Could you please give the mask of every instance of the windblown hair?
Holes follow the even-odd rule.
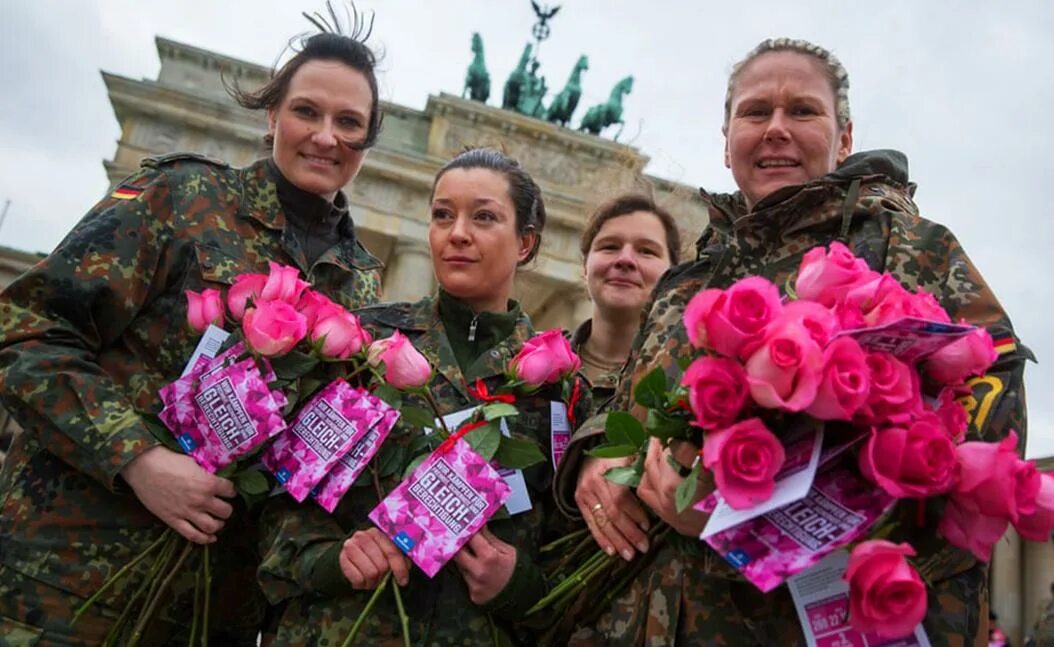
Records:
[[[588,255],[594,240],[605,223],[617,217],[637,212],[653,213],[660,221],[664,229],[667,253],[672,266],[679,262],[681,244],[680,233],[674,220],[670,213],[661,207],[651,198],[643,194],[631,193],[618,196],[602,204],[591,216],[580,239],[580,250],[584,259]]]
[[[341,142],[352,149],[361,150],[373,147],[381,131],[382,117],[379,107],[378,86],[375,71],[377,58],[373,51],[365,44],[373,30],[374,14],[360,14],[351,2],[344,6],[344,20],[339,16],[332,3],[327,0],[326,7],[328,18],[319,12],[313,14],[303,13],[304,17],[317,28],[318,33],[305,33],[294,37],[286,48],[296,53],[283,66],[272,68],[271,79],[261,88],[250,92],[242,90],[235,81],[223,80],[228,92],[242,107],[254,110],[276,110],[285,97],[292,78],[305,63],[314,60],[323,60],[340,62],[362,73],[370,87],[372,97],[366,137],[358,142]],[[273,145],[273,137],[269,134],[263,138],[268,147]]]

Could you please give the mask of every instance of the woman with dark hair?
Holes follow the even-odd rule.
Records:
[[[380,128],[373,54],[364,42],[369,30],[356,13],[346,36],[332,11],[325,33],[302,37],[300,49],[259,92],[234,92],[244,106],[267,110],[270,156],[240,170],[197,155],[179,153],[144,159],[142,168],[97,204],[48,257],[10,285],[0,297],[0,393],[25,432],[14,441],[0,474],[0,636],[22,635],[26,643],[101,645],[145,574],[145,565],[107,591],[72,625],[74,610],[170,527],[192,542],[215,545],[210,637],[214,644],[255,645],[265,604],[254,579],[256,564],[252,525],[229,480],[207,473],[190,457],[163,447],[143,418],[160,410],[159,389],[179,376],[199,339],[188,327],[186,292],[225,287],[240,273],[267,272],[268,260],[297,267],[316,289],[348,307],[363,306],[379,298],[380,263],[357,242],[342,189],[355,177]],[[193,576],[176,580],[141,641],[160,645],[187,634],[192,605]],[[202,551],[191,552],[185,573],[192,574]]]
[[[954,236],[944,227],[919,216],[904,156],[895,150],[852,153],[853,132],[848,99],[848,74],[832,53],[807,41],[782,38],[765,40],[732,69],[725,100],[725,159],[739,190],[727,196],[703,192],[711,220],[696,245],[697,256],[663,276],[630,356],[611,408],[642,417],[643,407],[633,407],[632,392],[646,374],[659,367],[671,377],[681,373],[677,362],[695,355],[683,323],[687,302],[704,288],[724,289],[745,276],[761,275],[785,290],[808,250],[840,240],[875,271],[888,272],[909,290],[922,289],[932,293],[952,318],[985,327],[993,338],[1015,339],[1008,317]],[[674,494],[701,449],[686,441],[666,448],[653,437],[644,460],[644,473],[634,495],[671,529],[662,541],[647,547],[623,592],[604,591],[603,602],[580,617],[582,626],[571,645],[806,645],[787,586],[763,593],[698,537],[709,516],[689,506],[678,514]],[[975,645],[987,636],[987,568],[970,554],[938,538],[938,514],[919,515],[914,500],[894,508],[889,541],[909,541],[920,550],[914,561],[928,586],[928,606],[923,626],[933,645]],[[967,401],[973,401],[968,437],[991,441],[1026,427],[1022,378],[1028,350],[1019,344],[1007,343],[984,380],[971,383]],[[560,480],[572,483],[582,466],[581,450],[598,440],[605,424],[602,415],[583,424],[559,467]],[[577,517],[611,513],[603,501],[575,501],[566,487],[556,491],[562,509]],[[697,500],[715,490],[713,473],[704,471],[696,490]]]
[[[529,633],[515,623],[546,591],[545,578],[536,561],[546,525],[554,511],[551,494],[552,464],[548,461],[522,470],[531,507],[489,522],[431,579],[411,567],[401,551],[366,518],[379,501],[378,487],[388,493],[398,484],[403,470],[347,492],[331,517],[313,503],[298,505],[288,496],[270,501],[261,522],[263,533],[260,581],[271,603],[283,607],[275,645],[341,644],[384,576],[391,573],[405,603],[411,645],[532,644]],[[479,380],[491,391],[504,382],[507,363],[535,332],[525,312],[510,298],[517,268],[536,256],[545,222],[545,208],[539,188],[518,163],[494,149],[472,149],[449,161],[439,172],[433,185],[429,241],[439,293],[414,303],[381,304],[358,311],[362,321],[377,337],[402,332],[436,368],[428,386],[443,415],[466,410],[481,403],[469,387]],[[551,450],[551,412],[561,394],[553,387],[545,387],[529,395],[517,395],[518,415],[509,430],[535,440],[547,457]],[[363,625],[356,644],[403,644],[394,593],[380,595]],[[423,431],[400,423],[385,442],[404,448],[423,442]],[[579,420],[589,412],[588,391],[584,379],[579,388],[586,393],[573,412]],[[404,461],[412,461],[412,452],[405,451]]]

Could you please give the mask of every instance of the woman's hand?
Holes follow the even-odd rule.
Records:
[[[340,569],[355,590],[368,590],[375,589],[386,574],[390,571],[399,585],[404,586],[408,583],[410,567],[406,558],[392,542],[377,527],[356,532],[344,542],[339,559]]]
[[[515,547],[501,540],[485,526],[473,536],[453,558],[467,585],[471,601],[477,605],[483,605],[495,598],[509,582],[516,564],[517,552]]]
[[[584,519],[597,544],[610,556],[617,552],[628,561],[634,557],[636,549],[645,554],[649,547],[646,533],[649,527],[648,517],[629,487],[616,484],[606,479],[603,474],[612,467],[626,466],[632,462],[631,458],[605,459],[586,457],[580,470],[575,493],[575,500]]]
[[[690,443],[682,441],[672,441],[670,449],[664,449],[658,438],[651,438],[645,462],[644,473],[637,491],[638,496],[652,511],[678,532],[683,535],[698,537],[710,516],[695,510],[690,506],[681,513],[677,512],[675,501],[675,491],[684,478],[668,463],[667,456],[672,455],[675,461],[688,469],[698,455],[698,447]],[[708,491],[704,488],[698,488],[693,504]]]
[[[206,472],[192,457],[158,446],[147,450],[127,464],[119,473],[145,507],[162,521],[190,541],[201,544],[208,544],[217,541],[216,535],[233,512],[232,505],[220,497],[235,497],[236,493],[233,482]]]

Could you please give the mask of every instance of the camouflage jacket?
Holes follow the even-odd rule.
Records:
[[[590,380],[591,390],[594,406],[599,408],[613,397],[618,383],[619,371],[617,370],[598,379]],[[581,357],[584,345],[592,333],[592,319],[588,319],[580,324],[570,336],[570,342],[574,351]]]
[[[10,285],[0,297],[0,386],[5,405],[25,429],[12,446],[0,475],[0,561],[2,565],[59,590],[86,597],[162,532],[164,526],[142,506],[117,474],[140,453],[159,444],[137,414],[159,411],[158,389],[180,375],[199,338],[187,325],[185,291],[227,287],[240,272],[268,272],[268,260],[297,266],[316,289],[352,308],[377,301],[380,291],[380,262],[355,241],[351,221],[345,221],[343,239],[308,268],[298,241],[289,230],[265,159],[241,170],[193,155],[179,154],[144,160],[142,168],[94,207],[49,256]],[[244,598],[248,582],[218,575],[218,591],[238,592],[234,599]],[[126,582],[101,601],[120,609],[130,586]],[[233,519],[221,536],[221,547],[237,534],[239,520]]]
[[[258,578],[270,602],[283,610],[277,634],[277,645],[341,644],[372,593],[353,590],[339,569],[338,558],[343,541],[356,531],[373,526],[366,516],[380,500],[372,484],[348,490],[332,516],[310,500],[298,505],[288,496],[271,500],[260,523],[262,563]],[[490,521],[488,527],[503,540],[517,547],[517,561],[511,580],[497,597],[484,606],[473,605],[458,569],[450,562],[431,580],[414,566],[409,584],[401,590],[409,619],[412,645],[491,645],[494,632],[500,634],[502,644],[530,644],[529,630],[515,621],[548,589],[537,561],[539,548],[550,532],[550,520],[555,518],[551,495],[552,465],[549,461],[523,470],[533,509],[514,516]],[[479,356],[465,372],[458,366],[448,335],[468,332],[446,330],[433,297],[414,303],[381,304],[358,312],[363,322],[377,338],[400,330],[429,360],[436,370],[430,388],[444,415],[480,404],[467,390],[467,384],[481,378],[491,390],[504,382],[504,367],[534,333],[528,317],[523,314],[510,335]],[[530,396],[519,396],[516,405],[520,412],[510,430],[536,440],[545,456],[551,455],[550,402],[561,397],[555,388],[546,388]],[[357,644],[402,644],[394,595],[382,594],[360,633]],[[385,442],[406,448],[422,431],[399,423]],[[401,471],[379,481],[383,492],[390,492],[400,480]],[[590,413],[588,396],[575,407],[579,421]],[[405,451],[403,464],[413,457]]]
[[[995,339],[1014,337],[1006,314],[953,235],[942,226],[919,217],[907,179],[907,160],[895,150],[854,154],[832,174],[770,195],[748,212],[741,194],[702,196],[709,204],[711,222],[697,243],[697,259],[671,269],[657,285],[647,319],[636,340],[611,409],[629,410],[643,419],[643,412],[629,397],[638,380],[659,365],[673,376],[679,358],[693,353],[681,319],[690,297],[706,287],[724,288],[748,274],[769,277],[786,292],[805,251],[841,238],[875,270],[892,272],[910,291],[919,286],[933,293],[955,321],[962,319],[987,327]],[[679,537],[644,558],[652,561],[597,628],[609,644],[711,644],[794,644],[803,640],[785,586],[765,596],[744,581],[722,558],[696,539]],[[937,512],[929,511],[926,528],[915,528],[913,503],[901,507],[913,519],[893,538],[910,540],[921,553],[915,562],[933,590],[926,627],[934,644],[955,644],[952,635],[975,636],[980,630],[985,572],[968,553],[950,547],[936,536]],[[973,395],[965,400],[970,417],[969,436],[991,440],[1018,429],[1023,447],[1025,427],[1022,373],[1029,351],[1018,343],[1008,344],[986,378],[972,382]],[[600,415],[582,426],[559,471],[557,495],[562,510],[577,515],[572,490],[582,450],[604,426]]]

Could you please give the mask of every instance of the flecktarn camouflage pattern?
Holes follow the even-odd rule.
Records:
[[[95,206],[49,256],[9,286],[0,299],[0,387],[5,405],[25,429],[12,445],[0,475],[0,645],[24,645],[70,633],[69,644],[99,644],[140,578],[124,578],[70,630],[71,611],[163,532],[165,526],[146,510],[118,476],[121,469],[145,450],[158,445],[138,413],[159,411],[158,389],[178,376],[198,341],[187,325],[184,290],[225,289],[240,272],[267,272],[269,260],[299,267],[316,289],[349,308],[376,302],[380,289],[379,262],[348,235],[308,268],[300,243],[289,230],[266,159],[240,170],[193,155],[178,154],[144,160],[142,169]],[[212,644],[255,644],[264,606],[255,582],[256,559],[252,518],[236,505],[236,512],[220,535],[212,597]],[[178,592],[192,588],[193,576],[179,582],[145,644],[163,644],[189,630],[192,600]]]
[[[970,418],[969,437],[991,441],[1017,429],[1023,446],[1026,434],[1022,372],[1030,351],[1017,342],[1006,314],[953,235],[944,227],[919,217],[911,197],[906,158],[895,150],[854,154],[832,174],[799,186],[787,187],[765,198],[748,214],[741,195],[702,195],[710,205],[711,223],[698,242],[696,259],[671,269],[656,288],[647,320],[636,341],[612,408],[642,414],[642,409],[630,407],[632,387],[657,366],[674,375],[678,359],[692,353],[681,319],[688,300],[704,287],[724,288],[748,274],[765,276],[787,291],[805,251],[841,239],[876,271],[889,271],[910,290],[920,287],[932,292],[953,319],[985,326],[1000,345],[1001,356],[983,379],[972,381],[973,393],[964,400]],[[695,538],[679,536],[644,557],[649,563],[594,627],[581,628],[572,645],[805,645],[786,586],[764,595],[744,580],[719,556]],[[917,525],[913,501],[895,512],[910,521],[899,523],[891,540],[910,540],[920,553],[915,562],[929,586],[929,608],[924,626],[934,646],[965,646],[987,638],[987,567],[962,550],[952,548],[937,537],[938,510],[927,509],[924,528]],[[557,501],[568,514],[577,514],[573,498],[574,477],[582,449],[603,427],[602,415],[588,422],[579,431],[558,473]]]

